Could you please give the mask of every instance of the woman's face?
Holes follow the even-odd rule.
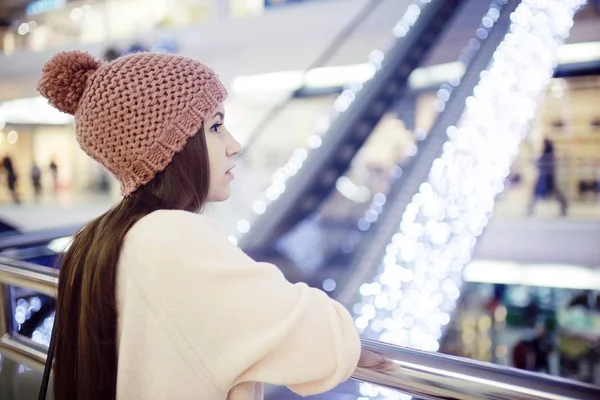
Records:
[[[222,103],[217,109],[212,117],[204,122],[204,128],[209,157],[210,173],[210,183],[208,197],[208,202],[220,202],[228,199],[231,193],[230,184],[234,178],[232,170],[235,166],[234,157],[240,153],[242,149],[240,143],[237,142],[225,127],[225,112]]]

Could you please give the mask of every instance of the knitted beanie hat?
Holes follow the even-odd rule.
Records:
[[[182,56],[146,53],[133,54],[105,64],[87,53],[79,51],[60,52],[47,62],[38,83],[38,91],[58,110],[74,115],[77,140],[84,151],[108,170],[120,181],[122,194],[126,196],[148,182],[170,163],[175,153],[180,152],[189,138],[198,132],[205,120],[211,118],[217,108],[227,97],[227,92],[213,71],[199,62]]]

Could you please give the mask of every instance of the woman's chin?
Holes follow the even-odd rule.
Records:
[[[221,202],[225,201],[229,199],[231,195],[231,190],[228,184],[226,187],[219,188],[218,190],[211,190],[209,193],[207,200],[209,202]]]

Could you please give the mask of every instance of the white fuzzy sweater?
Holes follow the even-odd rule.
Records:
[[[229,241],[224,233],[204,216],[181,211],[157,211],[145,217],[133,226],[124,239],[118,269],[117,285],[118,321],[118,371],[117,398],[122,400],[149,399],[253,400],[262,398],[262,382],[285,386],[302,395],[316,394],[331,389],[349,377],[357,365],[360,353],[360,342],[351,317],[345,308],[322,292],[301,283],[291,285],[272,264],[255,262]]]

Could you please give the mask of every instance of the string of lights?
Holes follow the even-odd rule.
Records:
[[[486,13],[482,19],[481,25],[476,32],[476,38],[472,38],[462,50],[458,58],[458,62],[462,64],[464,71],[468,67],[479,49],[482,41],[488,38],[489,32],[494,26],[500,15],[500,10],[507,1],[499,0],[491,3]],[[342,247],[347,252],[352,252],[355,248],[356,244],[360,242],[362,236],[365,232],[369,231],[379,218],[387,201],[387,194],[383,192],[378,192],[373,195],[370,205],[356,224],[356,229],[348,232],[346,240]],[[439,87],[434,105],[435,110],[440,113],[444,111],[446,102],[450,99],[451,95],[454,90],[460,83],[460,78],[455,78],[450,82],[444,83]],[[402,165],[395,165],[390,171],[388,178],[388,187],[393,186],[396,181],[402,177],[403,173],[403,165],[409,163],[418,150],[417,144],[408,153]],[[416,129],[413,133],[415,140],[417,143],[425,139],[426,135],[425,131],[421,129]],[[332,285],[331,279],[326,279],[323,283],[323,287]],[[337,286],[337,282],[333,281],[333,285]]]
[[[469,98],[458,124],[447,128],[448,139],[444,146],[442,155],[434,161],[427,181],[422,184],[403,214],[402,221],[387,247],[375,278],[360,287],[360,300],[354,307],[356,325],[363,335],[386,342],[431,351],[438,351],[443,327],[450,322],[450,316],[460,295],[462,269],[470,260],[478,236],[482,233],[493,213],[496,196],[504,190],[504,182],[535,114],[538,100],[550,81],[556,61],[556,50],[568,35],[573,23],[574,14],[586,0],[523,0],[512,15],[510,29],[493,55],[493,59]],[[407,397],[388,390],[361,384],[361,400],[376,398],[402,398]],[[478,38],[483,41],[487,35],[478,30]]]

